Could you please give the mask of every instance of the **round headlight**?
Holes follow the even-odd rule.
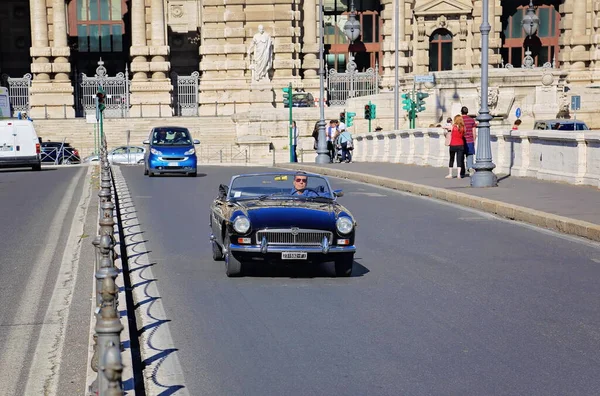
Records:
[[[239,216],[234,220],[233,225],[233,227],[235,231],[241,234],[245,234],[250,228],[250,220],[245,216]]]
[[[353,228],[353,223],[350,217],[342,216],[337,219],[336,223],[336,227],[339,233],[343,234],[347,234],[351,232]]]

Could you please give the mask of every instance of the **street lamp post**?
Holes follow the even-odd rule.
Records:
[[[481,72],[481,98],[479,114],[477,118],[479,122],[476,157],[476,162],[473,166],[476,172],[471,178],[471,187],[493,187],[497,186],[497,178],[493,171],[495,165],[492,161],[491,145],[490,138],[490,121],[492,118],[489,113],[488,102],[488,79],[489,53],[489,33],[491,29],[489,22],[489,0],[483,0],[482,22],[480,29],[482,39]]]
[[[324,36],[323,13],[323,1],[319,0],[319,57],[320,64],[319,68],[320,84],[320,98],[319,102],[320,112],[320,118],[318,124],[318,133],[317,156],[315,162],[320,164],[329,163],[330,161],[327,145],[325,126],[326,126],[324,112],[324,55]]]

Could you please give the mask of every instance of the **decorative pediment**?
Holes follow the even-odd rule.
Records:
[[[466,2],[459,0],[433,0],[422,4],[415,7],[414,12],[415,16],[445,15],[454,15],[471,14],[473,8],[470,1]]]

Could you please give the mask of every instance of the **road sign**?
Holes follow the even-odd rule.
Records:
[[[517,118],[520,118],[521,114],[522,114],[520,106],[518,109],[517,107],[515,114]]]
[[[576,95],[578,96],[571,96],[571,109],[574,110],[580,110],[581,100],[580,101],[580,96]]]
[[[414,82],[417,83],[433,83],[434,81],[434,75],[423,75],[419,76],[415,76],[414,78]]]

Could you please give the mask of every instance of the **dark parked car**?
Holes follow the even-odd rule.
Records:
[[[293,95],[293,100],[292,107],[315,107],[315,100],[312,94],[304,92],[294,92]],[[289,100],[284,98],[284,107],[289,109]]]
[[[68,164],[77,164],[81,162],[79,152],[68,143],[58,142],[41,142],[41,163]]]
[[[242,275],[244,263],[248,262],[269,264],[294,263],[304,265],[308,263],[335,262],[335,276],[351,276],[355,250],[354,244],[356,223],[351,213],[336,200],[343,194],[341,190],[332,191],[327,179],[320,175],[285,172],[236,175],[232,178],[228,186],[222,184],[219,188],[219,195],[210,206],[211,241],[214,260],[225,260],[227,277]],[[299,187],[303,194],[298,194]]]

